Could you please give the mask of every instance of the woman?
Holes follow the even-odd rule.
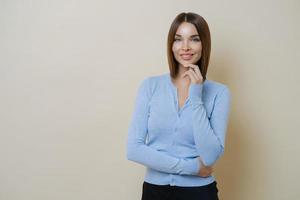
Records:
[[[211,45],[209,28],[205,20],[200,16],[194,13],[181,13],[176,17],[171,25],[168,36],[168,57],[170,73],[146,78],[139,87],[132,119],[129,129],[127,145],[127,158],[148,167],[144,178],[142,200],[218,200],[217,182],[212,174],[212,167],[224,152],[225,138],[230,107],[230,92],[227,86],[218,82],[205,79],[209,62]]]

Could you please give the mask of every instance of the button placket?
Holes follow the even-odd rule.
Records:
[[[176,143],[176,139],[179,133],[180,127],[180,123],[181,121],[179,117],[177,117],[175,123],[174,121],[173,132],[172,145],[175,145]]]
[[[175,145],[175,140],[177,133],[178,128],[177,127],[177,123],[175,123],[175,126],[173,130],[174,132],[171,144],[172,146]]]

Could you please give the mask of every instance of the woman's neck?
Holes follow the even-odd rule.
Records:
[[[178,87],[188,87],[190,84],[190,79],[188,75],[187,75],[183,77],[182,76],[185,72],[189,70],[189,68],[188,67],[184,67],[181,65],[178,66],[179,70],[177,75],[173,80],[174,84]]]

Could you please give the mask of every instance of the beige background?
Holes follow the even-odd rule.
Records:
[[[215,167],[215,175],[217,179],[220,199],[225,200],[283,200],[300,198],[299,181],[300,175],[299,114],[300,90],[299,66],[300,4],[297,0],[278,1],[264,0],[240,1],[159,0],[143,1],[90,1],[0,0],[0,176],[0,200],[66,200],[100,199],[113,200],[139,200],[145,167],[126,160],[125,147],[129,122],[138,85],[145,77],[168,72],[166,53],[166,37],[171,22],[178,13],[184,11],[192,11],[204,16],[210,26],[212,37],[212,54],[207,78],[227,84],[230,88],[233,97],[225,153]]]

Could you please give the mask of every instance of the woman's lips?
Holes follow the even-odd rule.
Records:
[[[182,59],[186,60],[190,60],[193,56],[193,54],[182,54],[180,55]]]

